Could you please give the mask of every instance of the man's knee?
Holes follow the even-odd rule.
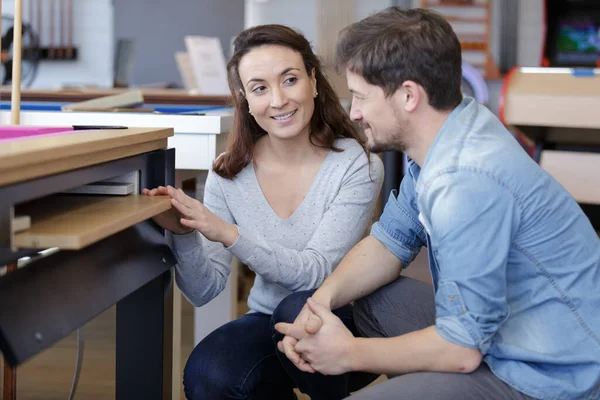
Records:
[[[356,301],[353,309],[356,328],[361,335],[369,337],[385,337],[396,336],[427,327],[435,323],[435,303],[432,286],[414,279],[402,276],[382,287],[367,296]]]

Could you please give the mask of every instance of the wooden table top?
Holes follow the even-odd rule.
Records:
[[[168,138],[174,134],[172,128],[130,128],[126,129],[77,131],[69,131],[63,134],[42,135],[37,137],[0,141],[0,185],[13,183],[97,164],[167,147]]]

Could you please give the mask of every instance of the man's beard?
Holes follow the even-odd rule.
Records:
[[[373,140],[368,142],[368,146],[371,152],[376,153],[380,153],[386,151],[390,151],[405,152],[407,146],[402,141],[396,140],[393,143],[389,142],[381,142]]]
[[[367,145],[370,151],[374,153],[380,153],[386,151],[390,151],[405,152],[407,145],[404,138],[405,134],[405,126],[397,120],[395,126],[393,133],[386,135],[379,135],[386,137],[386,140],[378,140],[371,128],[371,136],[368,140]],[[368,124],[362,123],[362,127],[364,133],[368,127],[369,128]]]

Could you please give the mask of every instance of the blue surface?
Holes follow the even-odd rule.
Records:
[[[222,109],[223,110],[229,109],[229,107],[219,106],[208,106],[186,105],[151,104],[146,104],[142,107],[151,108],[160,113],[181,114],[189,114],[200,113]],[[70,103],[56,102],[35,102],[21,101],[21,111],[61,111],[61,107]],[[0,101],[0,110],[11,110],[11,105],[9,101]]]
[[[572,70],[572,75],[578,77],[594,77],[595,75],[595,70],[593,69],[579,68],[575,68],[573,69]]]

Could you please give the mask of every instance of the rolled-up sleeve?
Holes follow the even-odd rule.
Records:
[[[408,266],[417,255],[424,244],[424,232],[423,227],[418,219],[418,212],[415,195],[414,179],[412,175],[408,174],[403,178],[400,188],[400,194],[396,196],[396,191],[392,191],[379,221],[374,224],[371,229],[371,235],[385,246],[393,254],[402,262],[404,269]]]
[[[509,315],[506,286],[507,262],[512,241],[520,221],[520,206],[508,186],[491,176],[473,171],[458,171],[440,176],[431,183],[424,198],[424,210],[430,211],[426,225],[430,227],[430,244],[438,266],[439,276],[435,298],[436,306],[436,330],[444,338],[459,345],[475,348],[486,354],[490,344],[490,340]]]

